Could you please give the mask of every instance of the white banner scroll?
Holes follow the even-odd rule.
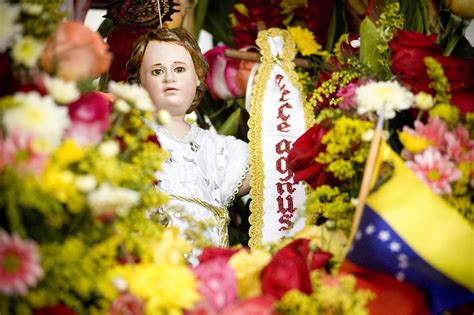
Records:
[[[251,202],[250,206],[251,214],[249,220],[251,225],[249,246],[254,247],[276,241],[285,236],[290,236],[303,228],[305,223],[305,218],[301,216],[296,217],[296,210],[302,208],[306,199],[305,185],[294,183],[294,174],[288,169],[287,162],[288,153],[296,139],[301,136],[312,123],[314,119],[312,113],[304,111],[302,88],[295,71],[293,62],[296,52],[295,45],[287,31],[275,28],[264,31],[260,31],[256,42],[261,50],[261,62],[255,75],[251,92],[250,103],[249,138],[250,142]]]

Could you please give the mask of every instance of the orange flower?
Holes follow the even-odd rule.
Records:
[[[40,61],[41,66],[48,72],[57,75],[65,80],[70,80],[77,81],[95,78],[103,73],[107,72],[112,60],[112,55],[108,50],[108,46],[99,34],[91,30],[79,22],[66,21],[60,24],[53,36],[47,40]]]

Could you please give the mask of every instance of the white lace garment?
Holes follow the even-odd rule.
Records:
[[[161,145],[169,154],[168,159],[163,163],[161,171],[156,172],[157,188],[171,197],[166,209],[170,217],[171,225],[178,227],[183,236],[190,238],[185,232],[191,228],[189,224],[200,224],[203,235],[199,235],[209,241],[210,245],[217,246],[228,246],[228,236],[227,227],[229,223],[229,216],[226,208],[231,205],[248,171],[248,149],[246,143],[234,137],[219,135],[212,131],[202,129],[195,125],[191,125],[188,134],[183,138],[178,139],[162,126],[156,125],[152,127],[157,135]],[[185,217],[191,217],[194,223],[188,221]],[[173,211],[173,209],[180,209],[180,211]]]

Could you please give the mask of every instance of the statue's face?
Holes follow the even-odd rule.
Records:
[[[197,89],[200,83],[190,54],[185,48],[179,45],[166,42],[152,41],[147,44],[140,70],[140,80],[143,87],[147,89],[157,109],[165,109],[173,116],[180,116],[185,115],[192,103]]]

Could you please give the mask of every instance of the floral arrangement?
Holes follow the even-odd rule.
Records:
[[[313,232],[303,231],[295,239],[282,242],[275,248],[273,255],[268,250],[258,249],[249,250],[245,248],[223,249],[208,248],[204,250],[199,259],[201,263],[193,271],[199,282],[199,289],[202,299],[192,311],[186,314],[312,314],[318,313],[325,314],[368,314],[366,304],[374,296],[369,290],[355,290],[355,278],[351,275],[331,275],[332,254],[322,250],[315,243],[307,238],[298,238],[307,236]]]
[[[331,254],[317,249],[306,239],[299,239],[284,247],[288,240],[278,246],[273,256],[269,250],[234,249],[230,250],[208,249],[199,258],[201,262],[197,267],[190,267],[186,259],[192,247],[178,236],[178,230],[161,225],[166,219],[155,209],[166,203],[167,197],[154,188],[155,174],[166,156],[147,122],[165,118],[164,114],[154,112],[154,107],[147,93],[141,87],[110,81],[106,93],[100,92],[93,79],[108,71],[111,61],[107,46],[99,35],[77,22],[60,21],[64,15],[59,3],[13,4],[2,2],[0,6],[7,19],[8,32],[2,34],[2,52],[5,80],[14,79],[13,84],[2,86],[0,101],[0,190],[3,197],[0,202],[0,314],[165,314],[200,313],[204,308],[209,313],[240,314],[255,308],[286,315],[307,312],[316,305],[323,311],[366,314],[364,305],[371,295],[366,291],[355,292],[355,279],[350,276],[330,276],[329,272]],[[55,25],[40,35],[30,30],[28,14],[38,17],[54,13]],[[16,47],[35,34],[35,39],[20,49]],[[281,273],[278,279],[273,278],[274,272]]]
[[[408,167],[437,194],[443,197],[472,224],[474,175],[470,166],[474,161],[474,136],[472,132],[472,103],[474,99],[472,75],[474,68],[472,60],[443,55],[443,46],[436,43],[437,34],[426,35],[422,33],[404,30],[405,20],[398,2],[389,2],[377,16],[375,23],[367,17],[361,24],[360,36],[343,34],[331,54],[327,55],[325,65],[319,73],[306,105],[315,112],[317,123],[298,139],[289,155],[289,165],[295,173],[295,180],[307,182],[313,189],[307,202],[306,214],[308,224],[327,224],[334,225],[349,234],[360,188],[362,177],[377,119],[383,115],[383,137],[405,160]],[[390,176],[388,169],[386,176]]]

